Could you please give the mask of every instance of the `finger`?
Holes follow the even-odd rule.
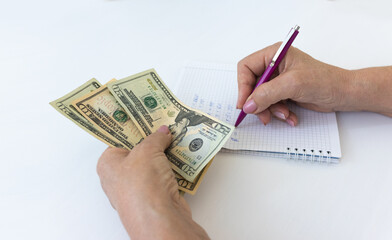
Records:
[[[255,90],[248,99],[246,103],[244,104],[243,109],[245,113],[251,113],[255,114],[259,113],[263,111],[272,105],[282,100],[297,98],[300,92],[300,86],[293,76],[295,76],[291,73],[283,73],[278,76],[270,81],[263,84],[256,88]]]
[[[100,162],[105,161],[120,161],[124,159],[129,153],[130,151],[126,149],[118,148],[108,147],[102,154],[98,161]]]
[[[109,147],[103,152],[103,154],[116,155],[125,155],[129,153],[129,150],[123,148],[119,148]]]
[[[297,115],[293,112],[289,110],[288,106],[287,106],[283,101],[276,104],[271,105],[269,108],[273,116],[274,116],[280,120],[286,122],[290,125],[294,127],[295,126],[298,124],[298,119]]]
[[[286,120],[286,121],[289,125],[293,127],[298,125],[298,118],[295,113],[290,111],[290,113],[287,119]]]
[[[272,115],[281,120],[286,120],[290,113],[289,108],[283,102],[279,102],[275,104],[272,104],[269,108],[270,112],[271,110]]]
[[[275,53],[279,47],[281,43],[277,43],[256,52],[246,57],[239,62],[237,68],[238,93],[237,108],[241,109],[246,100],[251,93],[258,78],[262,74],[273,57]]]
[[[108,147],[102,154],[97,163],[96,170],[101,179],[104,176],[113,169],[123,161],[125,160],[130,151],[129,151],[125,149],[118,148]]]
[[[170,145],[172,138],[172,136],[167,126],[163,125],[154,133],[145,138],[143,142],[140,144],[147,145],[148,145],[151,151],[164,152],[166,148]]]
[[[261,122],[265,125],[267,125],[271,120],[271,111],[270,113],[269,109],[267,109],[262,112],[257,114],[258,117]]]

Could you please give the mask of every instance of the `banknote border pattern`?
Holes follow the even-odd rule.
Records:
[[[74,120],[91,132],[114,146],[119,148],[123,148],[123,146],[109,138],[105,135],[100,132],[92,126],[91,126],[87,120],[82,119],[71,111],[68,106],[66,106],[63,102],[71,98],[87,88],[88,88],[88,85],[76,92],[70,96],[58,102],[55,102],[55,104],[58,108],[60,110],[63,112],[72,119]],[[98,86],[97,89],[101,87],[97,82],[92,82],[91,84],[95,86],[95,87]],[[76,108],[75,111],[77,111]]]

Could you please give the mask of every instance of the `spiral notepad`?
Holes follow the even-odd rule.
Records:
[[[224,148],[241,153],[246,153],[266,155],[274,157],[282,157],[290,159],[321,162],[338,162],[341,156],[338,128],[337,129],[336,113],[320,113],[302,108],[292,103],[289,106],[291,111],[296,112],[300,123],[295,127],[291,127],[287,123],[274,119],[269,124],[265,126],[261,124],[257,117],[249,114],[235,131],[232,135],[230,140],[225,144]],[[227,64],[195,63],[191,63],[184,67],[182,70],[177,88],[176,95],[188,105],[205,112],[210,115],[233,125],[240,111],[235,108],[237,99],[237,79],[236,66]]]

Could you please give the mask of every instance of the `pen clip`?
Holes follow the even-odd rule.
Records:
[[[278,50],[274,56],[270,64],[271,68],[272,67],[274,66],[277,59],[292,36],[295,32],[299,30],[300,27],[297,24],[295,27],[291,28],[283,43],[280,46]]]

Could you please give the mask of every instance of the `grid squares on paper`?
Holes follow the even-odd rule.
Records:
[[[271,152],[280,153],[287,152],[287,147],[294,151],[296,148],[299,153],[310,154],[311,149],[318,154],[320,150],[323,154],[330,150],[334,157],[341,157],[338,132],[335,113],[320,113],[304,109],[293,103],[289,103],[289,109],[297,114],[299,121],[298,127],[290,127],[287,123],[274,119],[266,126],[260,123],[257,117],[253,115],[248,115],[234,132],[229,141],[225,144],[224,148],[235,150],[245,150]],[[240,111],[235,109],[237,97],[237,79],[236,68],[234,65],[224,64],[193,63],[183,68],[180,78],[176,93],[180,100],[192,107],[200,110],[233,125]]]

